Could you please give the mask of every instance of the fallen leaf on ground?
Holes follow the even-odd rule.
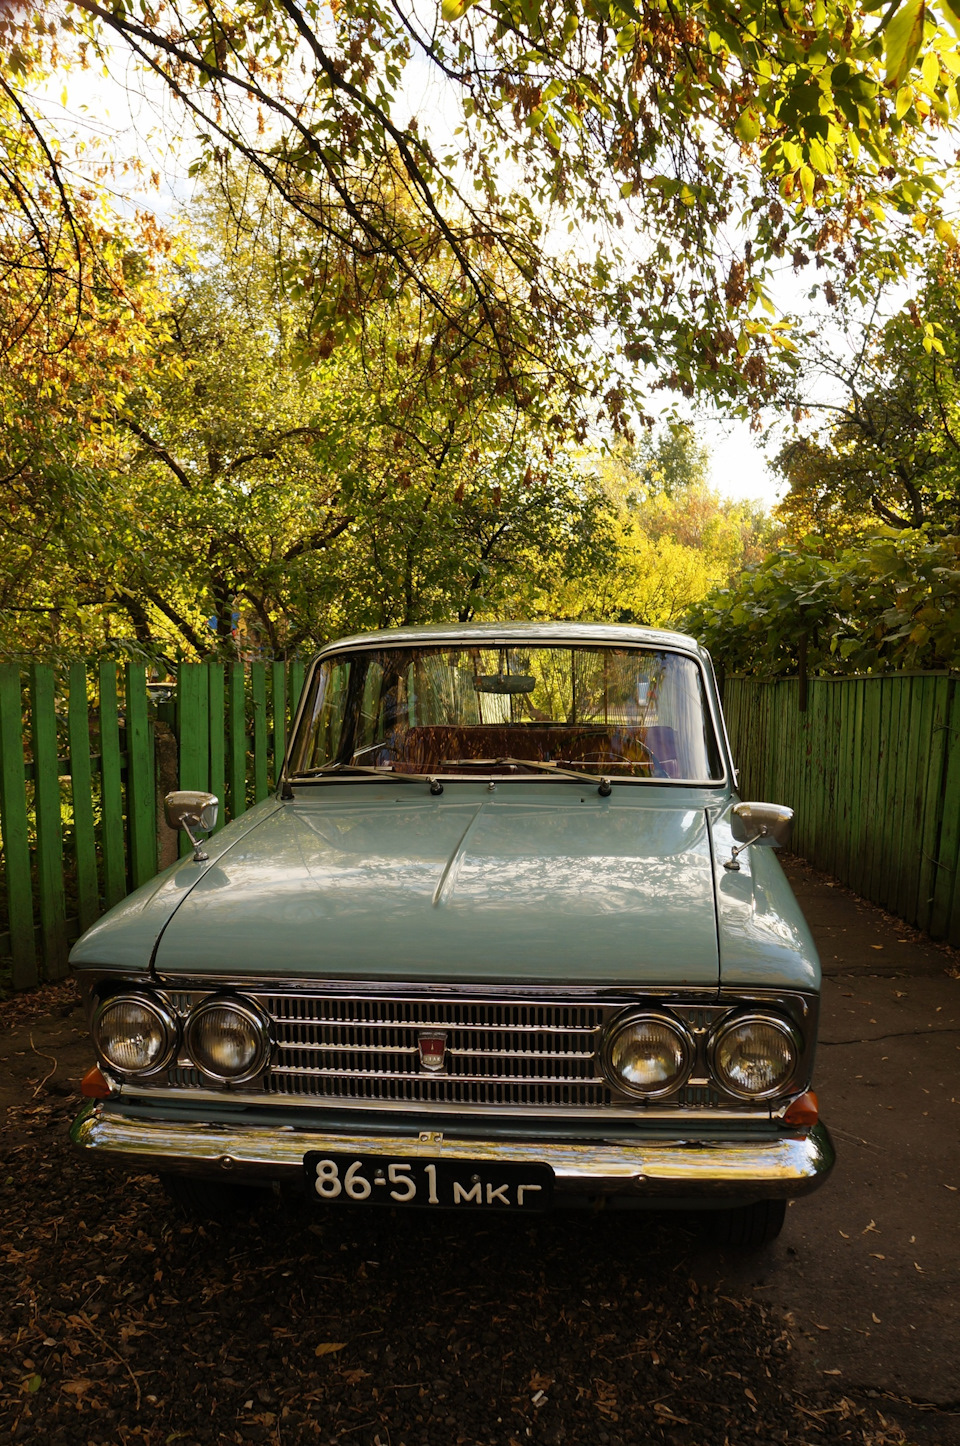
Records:
[[[317,1357],[337,1352],[341,1350],[345,1347],[346,1343],[327,1342],[318,1344],[314,1351]]]

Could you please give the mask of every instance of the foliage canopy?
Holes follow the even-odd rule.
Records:
[[[362,324],[369,308],[403,294],[423,307],[464,387],[475,387],[474,356],[484,352],[500,389],[559,429],[580,426],[601,407],[615,427],[628,426],[631,400],[660,384],[746,406],[763,398],[773,360],[791,355],[787,323],[776,320],[766,291],[771,270],[788,257],[849,275],[873,249],[903,258],[918,227],[950,232],[939,212],[937,130],[958,112],[957,1],[787,0],[782,4],[657,0],[640,8],[625,0],[444,0],[442,5],[356,0],[237,0],[232,4],[68,0],[60,20],[89,54],[118,39],[171,88],[198,126],[207,168],[241,154],[309,225],[310,238],[289,262],[288,282],[313,292],[313,336],[324,340]],[[414,112],[425,83],[458,130]],[[576,249],[565,255],[556,238],[568,224],[576,230]]]

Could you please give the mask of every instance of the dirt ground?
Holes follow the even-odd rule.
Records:
[[[125,1180],[93,1168],[66,1143],[78,1079],[92,1059],[71,985],[55,986],[0,1007],[0,1441],[163,1445],[226,1442],[365,1446],[521,1446],[529,1442],[616,1446],[660,1441],[692,1446],[822,1442],[960,1444],[959,1230],[960,960],[801,865],[792,864],[793,882],[818,938],[827,977],[817,1086],[841,1159],[821,1193],[791,1208],[781,1240],[750,1259],[706,1248],[692,1223],[666,1217],[555,1215],[517,1221],[321,1209],[270,1198],[252,1215],[218,1227],[183,1220],[150,1175]]]

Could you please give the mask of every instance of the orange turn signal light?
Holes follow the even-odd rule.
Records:
[[[108,1097],[111,1092],[110,1086],[98,1066],[92,1066],[83,1077],[80,1084],[80,1091],[82,1096],[97,1099]]]
[[[814,1125],[818,1122],[819,1114],[818,1098],[815,1092],[809,1091],[800,1096],[788,1106],[783,1116],[784,1122],[789,1124],[809,1127]]]

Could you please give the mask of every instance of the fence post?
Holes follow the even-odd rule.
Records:
[[[15,990],[29,988],[38,983],[26,798],[26,786],[22,734],[22,700],[19,668],[12,665],[0,665],[0,825],[2,832],[12,953],[11,983]]]

